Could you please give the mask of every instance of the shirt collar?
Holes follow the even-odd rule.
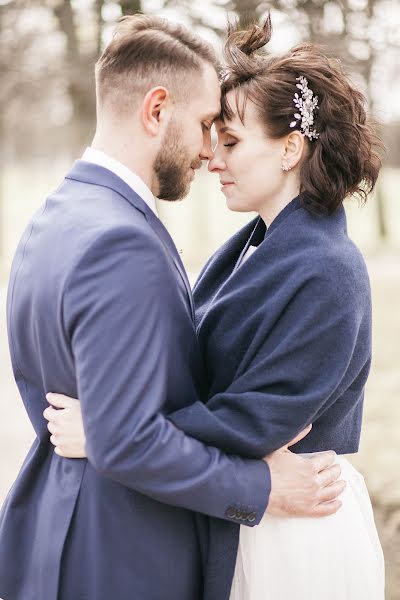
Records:
[[[117,160],[109,156],[105,153],[99,150],[89,147],[87,147],[81,159],[84,161],[99,165],[109,170],[119,177],[136,193],[141,197],[152,210],[156,216],[158,216],[156,204],[154,196],[151,191],[141,178],[127,167]]]

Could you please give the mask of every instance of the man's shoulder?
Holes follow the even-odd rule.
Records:
[[[58,213],[58,218],[73,219],[80,223],[83,228],[90,228],[102,224],[111,226],[121,224],[133,227],[148,227],[146,216],[146,206],[143,200],[132,190],[124,195],[120,190],[98,184],[77,181],[66,178],[56,191],[49,196],[46,202],[46,210],[53,210]]]
[[[53,281],[66,281],[81,268],[95,271],[103,265],[115,263],[113,268],[121,269],[121,261],[126,263],[135,259],[139,261],[143,255],[151,253],[159,257],[163,252],[163,246],[157,234],[148,221],[145,214],[116,192],[96,185],[71,186],[68,181],[64,181],[59,188],[49,195],[42,206],[31,219],[19,244],[14,265],[19,265],[23,257],[29,256],[29,263],[36,274],[42,274],[45,278],[51,277]]]
[[[49,236],[57,235],[59,244],[67,245],[74,253],[80,248],[92,245],[99,239],[115,243],[120,238],[134,239],[138,237],[157,241],[157,235],[149,222],[147,215],[151,210],[137,194],[132,190],[130,196],[121,194],[118,190],[100,185],[65,179],[56,191],[49,195],[41,210],[33,217],[33,222],[44,229]]]

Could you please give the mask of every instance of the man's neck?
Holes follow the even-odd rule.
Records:
[[[95,150],[101,151],[109,157],[119,162],[139,177],[147,186],[151,191],[153,186],[152,175],[152,161],[141,144],[137,143],[137,150],[132,142],[129,145],[125,140],[121,140],[116,136],[107,138],[101,135],[96,132],[92,142],[91,147]]]

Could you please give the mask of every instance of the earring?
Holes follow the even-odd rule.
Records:
[[[292,167],[282,164],[281,167],[282,170],[286,172],[290,170],[291,168]]]

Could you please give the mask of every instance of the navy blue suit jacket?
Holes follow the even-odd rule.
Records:
[[[79,160],[56,192],[52,194],[29,225],[17,249],[10,278],[7,314],[10,350],[16,383],[37,436],[0,515],[0,596],[6,600],[197,600],[203,593],[204,538],[208,520],[193,511],[231,522],[257,525],[264,512],[270,488],[269,471],[264,461],[229,456],[186,435],[165,416],[202,398],[204,372],[194,325],[192,299],[185,272],[170,236],[148,206],[118,177],[99,167]],[[47,405],[45,393],[59,391],[81,399],[89,460],[65,460],[54,454],[42,413]],[[222,569],[217,580],[229,590],[229,576]]]
[[[262,457],[290,441],[309,423],[313,424],[312,432],[290,449],[296,452],[312,452],[333,449],[339,454],[356,452],[359,444],[364,391],[371,360],[371,300],[369,280],[363,257],[348,236],[345,213],[342,207],[330,216],[313,216],[296,197],[276,218],[267,230],[261,219],[256,219],[244,227],[221,247],[205,266],[194,288],[197,331],[208,379],[208,402],[199,401],[169,416],[175,424],[193,437],[220,447],[231,453],[254,458]],[[202,543],[207,549],[205,600],[226,597],[230,587],[222,587],[232,579],[239,538],[239,525],[211,518]],[[250,244],[259,247],[242,265],[237,266]],[[230,574],[222,580],[218,577],[221,571]]]

